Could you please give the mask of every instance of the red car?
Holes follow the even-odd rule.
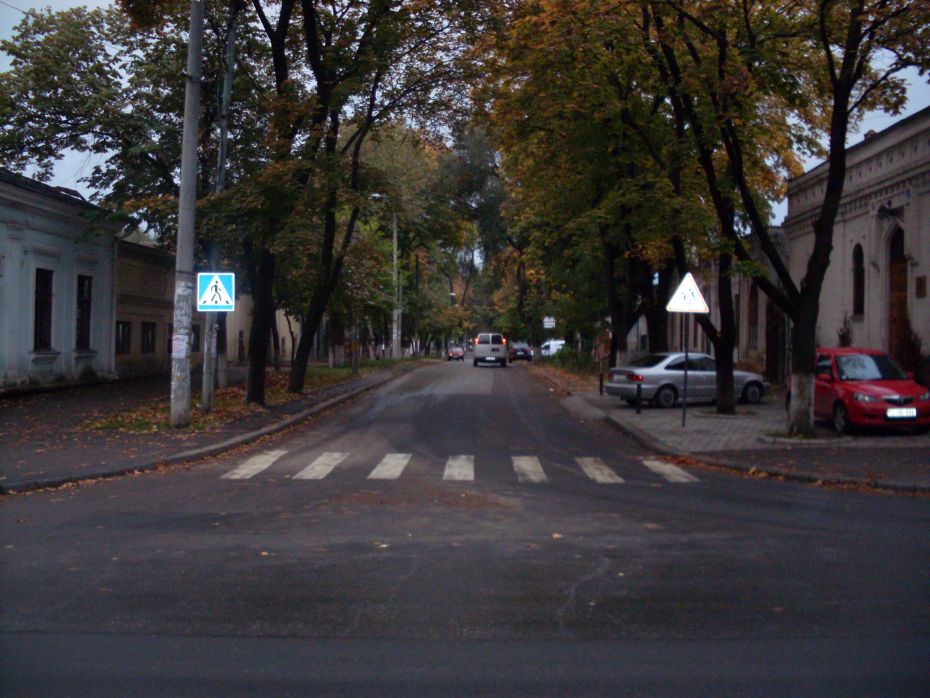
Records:
[[[454,345],[449,348],[447,354],[447,361],[457,360],[464,362],[464,349],[460,346]]]
[[[909,426],[922,433],[930,427],[930,390],[914,381],[884,352],[872,349],[840,347],[836,348],[818,348],[813,402],[814,418],[831,421],[837,433],[847,433],[851,427],[888,427]]]

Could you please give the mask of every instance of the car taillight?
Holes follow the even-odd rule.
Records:
[[[644,382],[644,376],[635,373],[627,374],[627,379],[632,382]]]
[[[507,345],[507,340],[506,338],[502,338],[502,341],[505,346]]]

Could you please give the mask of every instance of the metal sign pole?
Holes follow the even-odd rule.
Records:
[[[708,314],[709,309],[691,273],[687,273],[672,296],[665,309],[670,313],[683,313],[687,316],[694,313]],[[689,327],[690,319],[686,319],[684,330],[685,357],[683,393],[682,400],[682,427],[686,426],[687,390],[688,383],[689,341]]]
[[[683,392],[681,403],[681,426],[685,427],[685,416],[688,411],[688,327],[690,318],[686,314],[685,319],[685,388]]]

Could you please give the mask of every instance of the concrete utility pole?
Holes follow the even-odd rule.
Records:
[[[394,288],[392,332],[392,359],[398,359],[402,358],[401,336],[401,309],[398,261],[398,238],[396,210],[394,208],[392,202],[392,227],[393,249],[393,276]]]
[[[233,2],[226,38],[226,68],[220,106],[220,133],[214,193],[221,192],[225,187],[226,159],[227,154],[229,110],[231,98],[231,84],[234,76],[235,62],[236,20],[240,6],[238,2]],[[217,313],[207,313],[206,345],[204,355],[204,367],[202,381],[202,410],[205,415],[211,411],[214,392],[214,372],[225,374],[225,346],[218,353],[216,340],[220,318]],[[215,240],[210,243],[209,265],[211,271],[218,271],[222,258],[221,245]],[[225,381],[220,379],[220,387],[225,387]],[[225,313],[221,321],[225,323]]]
[[[204,10],[203,0],[191,0],[191,11],[184,116],[175,285],[174,310],[174,334],[172,340],[172,362],[170,426],[183,427],[189,425],[191,420],[191,337],[194,285],[193,262],[198,163],[197,159]]]

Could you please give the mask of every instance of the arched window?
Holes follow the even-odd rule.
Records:
[[[865,289],[865,274],[863,248],[858,244],[854,247],[852,264],[853,270],[853,316],[860,316],[864,314]]]

